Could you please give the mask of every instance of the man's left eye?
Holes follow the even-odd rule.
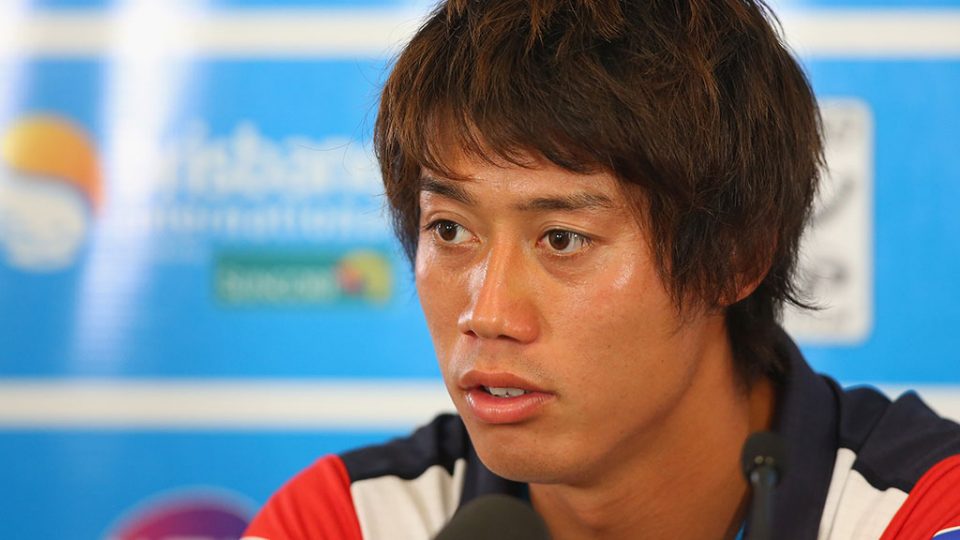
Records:
[[[550,249],[559,254],[571,254],[581,250],[589,244],[589,239],[583,235],[570,231],[556,229],[547,232],[542,239]]]

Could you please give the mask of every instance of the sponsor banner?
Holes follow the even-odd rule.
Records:
[[[382,73],[382,61],[226,61],[197,62],[180,88],[167,90],[166,116],[132,120],[110,115],[110,109],[140,108],[136,102],[90,107],[71,98],[110,94],[110,88],[142,85],[94,61],[44,61],[26,65],[27,90],[18,108],[3,122],[0,176],[0,293],[6,306],[34,306],[31,318],[14,309],[0,310],[0,374],[8,376],[109,376],[435,377],[430,344],[412,288],[408,265],[391,237],[368,130],[377,90],[369,77]],[[805,289],[822,309],[811,314],[787,313],[787,327],[798,336],[815,365],[847,381],[928,383],[960,380],[946,329],[960,322],[949,301],[960,293],[951,268],[958,263],[956,201],[960,199],[952,132],[960,107],[946,89],[960,87],[960,61],[865,62],[810,60],[806,64],[822,101],[828,165],[812,228],[805,240],[801,272]],[[53,94],[46,83],[77,89],[74,94]]]
[[[139,74],[116,73],[106,62],[40,61],[25,65],[27,88],[19,105],[0,126],[3,144],[0,171],[0,294],[5,306],[30,305],[35,316],[21,317],[16,309],[0,309],[0,376],[188,376],[423,377],[436,375],[431,348],[411,283],[408,263],[395,244],[385,214],[379,171],[369,148],[369,123],[375,113],[376,79],[382,75],[383,61],[211,61],[167,70],[188,73],[180,87],[103,104],[101,98],[78,102],[68,93],[34,92],[34,88],[72,88],[83,98],[118,92],[153,92]]]

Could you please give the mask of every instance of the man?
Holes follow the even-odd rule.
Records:
[[[764,5],[755,0],[529,0],[449,0],[437,8],[400,56],[384,89],[374,137],[397,234],[415,268],[417,288],[447,388],[460,416],[443,416],[406,439],[322,459],[274,495],[247,532],[253,538],[427,538],[437,533],[459,507],[485,493],[506,493],[530,502],[556,538],[732,538],[743,534],[750,492],[740,469],[740,450],[750,433],[772,429],[786,441],[789,470],[773,494],[775,538],[928,538],[960,523],[960,430],[908,394],[893,403],[872,390],[842,391],[832,380],[814,375],[776,321],[784,302],[802,305],[793,283],[798,243],[815,193],[821,161],[818,113],[808,82],[771,27]]]

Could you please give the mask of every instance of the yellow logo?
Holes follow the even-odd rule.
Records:
[[[344,295],[363,298],[375,303],[383,303],[389,300],[392,294],[392,272],[388,261],[382,254],[372,251],[356,251],[346,255],[340,262],[336,270],[338,285]]]
[[[90,138],[84,130],[68,120],[55,116],[44,115],[21,118],[6,130],[0,143],[0,250],[10,266],[32,271],[56,271],[67,267],[75,262],[79,249],[86,239],[92,218],[101,208],[103,201],[103,188],[98,157]]]

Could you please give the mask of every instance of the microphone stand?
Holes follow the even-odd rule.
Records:
[[[772,540],[773,504],[773,492],[782,477],[786,462],[784,443],[779,436],[771,432],[757,432],[748,437],[742,452],[742,470],[751,487],[752,495],[749,524],[747,531],[749,540]]]

